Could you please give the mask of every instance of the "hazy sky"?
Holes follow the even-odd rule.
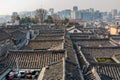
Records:
[[[55,10],[55,11],[67,9],[73,9],[71,8],[75,5],[79,7],[79,9],[83,9],[92,8],[98,9],[104,11],[110,11],[111,9],[115,9],[115,8],[120,10],[120,0],[0,0],[0,15],[12,14],[12,12],[29,11],[31,11],[42,7],[43,8],[49,9],[50,8],[54,8]]]

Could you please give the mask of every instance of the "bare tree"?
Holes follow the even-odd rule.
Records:
[[[52,17],[55,24],[60,24],[61,23],[61,19],[59,15],[55,14],[53,14]]]
[[[40,20],[42,23],[43,23],[46,17],[47,13],[48,12],[44,9],[41,8],[36,10],[36,15]]]

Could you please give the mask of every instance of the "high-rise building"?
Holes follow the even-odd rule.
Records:
[[[94,13],[92,12],[94,12],[94,8],[90,8],[89,11],[90,12]]]
[[[70,19],[71,17],[71,10],[69,9],[64,10],[63,12],[65,16],[65,18],[66,18]]]
[[[77,19],[78,15],[78,8],[79,7],[75,6],[73,7],[73,11],[71,11],[71,19]]]
[[[77,12],[73,11],[71,13],[71,19],[76,19],[76,13]]]
[[[17,12],[13,12],[12,15],[12,19],[15,19],[18,15],[18,13]]]
[[[70,9],[66,9],[66,10],[59,11],[57,14],[59,15],[61,19],[65,19],[66,18],[70,19],[71,17],[71,10]]]
[[[52,8],[49,9],[49,14],[52,15],[54,14],[54,9]]]
[[[111,10],[112,16],[113,19],[116,15],[117,17],[117,9],[113,9]]]
[[[78,7],[76,6],[74,6],[73,9],[73,11],[78,11]]]
[[[100,19],[102,19],[102,13],[98,10],[94,12],[94,18],[95,20]]]
[[[13,12],[11,18],[12,22],[16,22],[14,21],[17,20],[18,14],[17,12]]]

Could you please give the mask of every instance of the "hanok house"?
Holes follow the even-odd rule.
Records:
[[[82,31],[76,27],[74,25],[73,27],[67,28],[67,31],[70,33],[82,33]]]
[[[5,76],[10,70],[7,65],[9,64],[5,64],[1,62],[5,59],[6,56],[7,58],[8,53],[7,53],[9,49],[11,49],[13,44],[11,40],[11,39],[10,35],[1,29],[0,30],[0,80],[5,80]]]
[[[16,31],[11,32],[12,39],[14,43],[15,47],[14,45],[14,49],[20,49],[21,48],[26,44],[27,40],[27,33],[25,32],[23,32],[19,30],[14,30]]]
[[[38,35],[35,39],[36,40],[29,40],[29,41],[26,46],[25,46],[22,48],[20,49],[25,50],[60,50],[64,49],[64,42],[63,38],[64,40],[64,35],[62,34],[42,34]]]
[[[36,36],[35,40],[63,40],[64,38],[64,31],[62,30],[40,30],[39,32],[41,33],[37,36]]]
[[[32,48],[30,49],[37,50],[62,50],[64,47],[65,46],[61,44],[63,44],[63,40],[30,40],[28,45],[27,46]]]
[[[24,80],[26,79],[30,80],[28,79],[32,80],[31,79],[37,80],[39,74],[42,68],[46,66],[54,63],[55,62],[56,62],[60,60],[64,57],[66,57],[66,51],[64,50],[54,51],[55,50],[51,51],[10,51],[5,59],[1,61],[4,64],[8,64],[8,67],[13,70],[11,71],[10,72],[7,76],[6,75],[7,79],[13,80],[14,77],[14,80],[18,80],[20,77],[20,80],[24,79]],[[12,76],[11,78],[12,74],[11,76],[12,71],[14,74],[13,78]],[[17,72],[18,70],[19,72],[20,73],[16,74]],[[24,74],[26,75],[23,75]],[[16,75],[16,78],[15,76]]]
[[[81,47],[80,49],[80,46],[78,47],[79,51],[77,51],[77,54],[80,65],[81,63],[80,67],[81,65],[81,69],[83,73],[85,80],[111,80],[115,79],[113,80],[118,80],[120,79],[119,74],[120,69],[119,66],[120,66],[119,61],[119,57],[120,59],[119,53],[120,47],[110,47],[112,46],[108,47],[109,46],[105,47]]]
[[[120,53],[120,47],[115,44],[114,41],[108,38],[109,39],[102,39],[96,38],[97,36],[95,38],[91,38],[87,37],[92,35],[93,34],[89,35],[91,34],[84,35],[82,32],[82,34],[78,33],[75,33],[71,35],[70,36],[74,44],[74,46],[73,46],[76,52],[81,69],[80,69],[83,75],[84,75],[84,79],[87,80],[119,80],[120,78],[120,73],[119,75],[120,67],[120,56],[119,51]],[[116,36],[111,36],[111,38],[113,38]]]
[[[96,39],[96,35],[95,35],[92,33],[70,33],[70,39],[71,37],[72,41],[75,41],[83,39],[90,39],[95,37]]]
[[[8,49],[12,48],[12,44],[10,35],[1,29],[0,30],[0,57],[3,56],[7,55],[6,54]]]
[[[72,62],[67,60],[67,59],[64,58],[60,60],[47,66],[43,67],[40,74],[38,78],[38,80],[82,80],[79,75],[79,73],[77,69],[77,64],[73,63]]]
[[[114,42],[108,39],[82,39],[80,40],[81,39],[74,41],[74,43],[82,47],[113,47],[117,46]]]
[[[119,47],[120,45],[120,35],[111,35],[110,38],[110,40],[117,44]]]
[[[59,35],[61,34],[55,34],[53,35],[51,34],[52,35],[48,34],[50,35],[46,34],[41,35],[43,34],[36,36],[35,40],[63,40],[64,39],[64,35],[63,34]]]
[[[9,51],[8,55],[3,59],[5,60],[0,61],[3,64],[8,64],[8,67],[14,71],[10,71],[11,72],[7,75],[8,79],[12,76],[14,77],[14,80],[18,80],[19,78],[19,74],[16,74],[16,71],[20,71],[18,72],[23,75],[20,76],[20,80],[24,80],[27,79],[32,80],[30,79],[39,80],[84,80],[79,78],[81,78],[79,69],[77,60],[76,60],[77,58],[75,54],[74,50],[72,46],[72,43],[69,37],[62,37],[64,40],[59,39],[59,36],[57,40],[49,40],[53,38],[53,37],[57,38],[55,37],[57,36],[52,34],[52,38],[44,40],[39,40],[39,37],[38,40],[30,40],[27,46],[28,46],[28,49],[22,50],[13,50]],[[11,76],[12,72],[14,73],[15,72],[16,77],[12,75]],[[45,34],[39,34],[43,36]],[[65,43],[64,41],[65,39]],[[55,34],[56,32],[55,33],[53,32]],[[48,34],[47,35],[48,37]]]
[[[11,69],[13,70],[13,74],[15,70],[16,71],[19,71],[22,75],[20,76],[20,80],[38,80],[84,80],[82,79],[81,78],[80,73],[77,61],[75,56],[76,56],[72,47],[72,43],[70,39],[66,37],[65,50],[13,50],[9,51],[9,52],[6,58],[2,61],[1,62],[5,64],[8,64]],[[19,76],[17,77],[14,76],[14,80],[18,80],[20,75],[16,74],[15,75]],[[6,76],[10,78],[11,78],[12,75],[10,74],[12,71]]]

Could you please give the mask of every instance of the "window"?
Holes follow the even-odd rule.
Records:
[[[77,33],[77,30],[74,30],[75,33]]]

